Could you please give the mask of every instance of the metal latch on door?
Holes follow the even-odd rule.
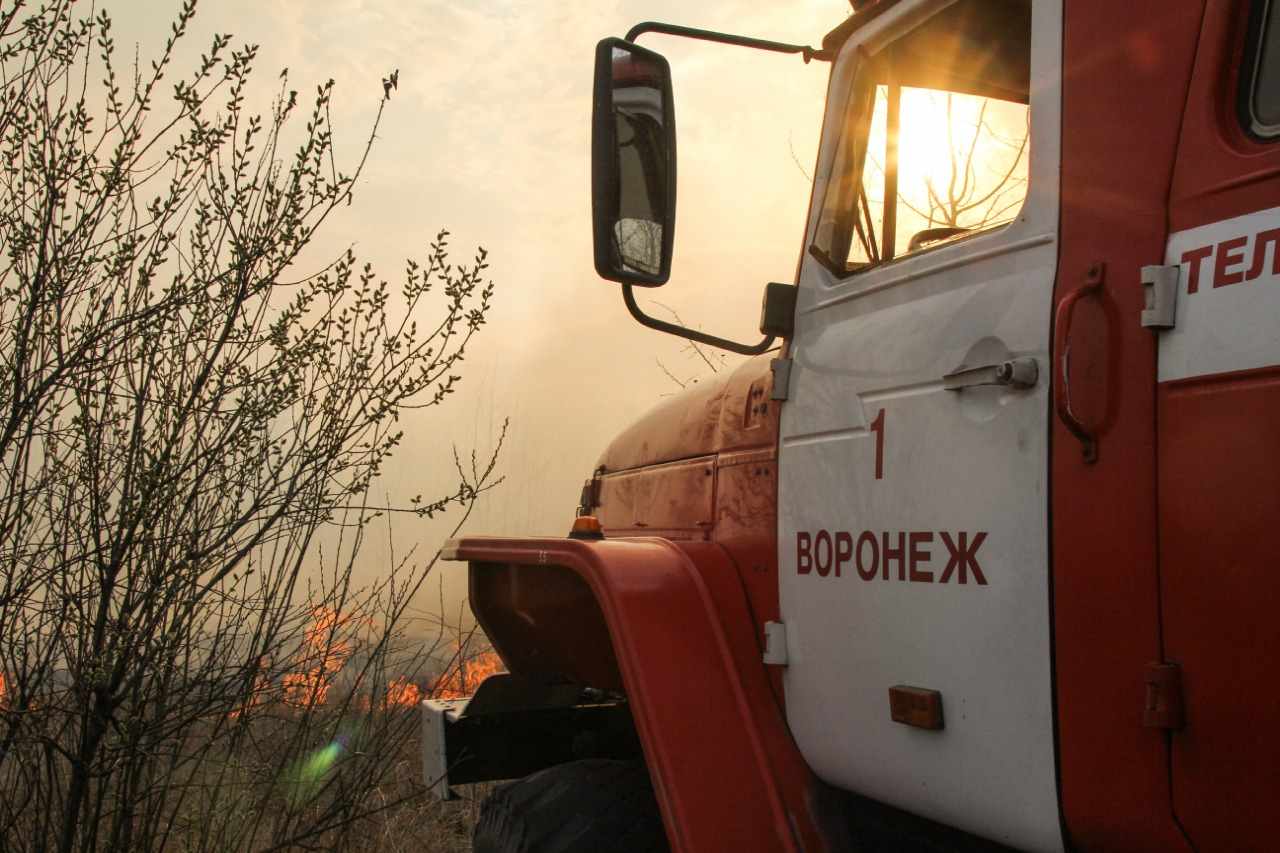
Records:
[[[944,389],[950,391],[960,391],[968,387],[991,386],[1002,386],[1017,389],[1026,389],[1037,385],[1039,369],[1036,360],[1030,357],[1021,357],[994,364],[970,368],[963,367],[942,377]]]
[[[1176,324],[1176,307],[1180,270],[1179,266],[1165,265],[1149,265],[1141,267],[1140,276],[1144,291],[1144,307],[1141,313],[1141,323],[1143,327],[1159,330],[1173,329]]]
[[[785,623],[777,621],[766,621],[764,625],[764,634],[765,646],[763,654],[763,663],[770,665],[783,666],[788,665],[788,655]]]

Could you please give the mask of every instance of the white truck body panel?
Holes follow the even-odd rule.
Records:
[[[789,399],[781,419],[779,499],[780,598],[789,662],[784,674],[787,718],[802,753],[817,774],[831,784],[1010,845],[1029,850],[1062,850],[1053,747],[1048,544],[1049,322],[1057,258],[1061,3],[1036,1],[1033,22],[1029,196],[1014,223],[841,279],[807,255],[801,269]],[[834,70],[810,221],[815,222],[831,172],[858,43],[885,43],[929,12],[924,3],[903,3],[874,22],[844,47]],[[1040,381],[1027,391],[993,387],[944,391],[942,377],[960,367],[977,367],[1016,357],[1036,359]],[[946,727],[939,732],[908,727],[890,720],[888,689],[896,684],[928,688],[942,693]],[[799,536],[808,535],[810,549],[825,530],[829,555],[839,532],[862,550],[837,568],[800,574]],[[970,552],[986,583],[971,570],[962,585],[964,558],[941,583],[955,550]],[[884,578],[885,553],[901,544],[906,550]],[[870,569],[873,540],[881,563],[870,581],[858,572]],[[882,477],[876,479],[877,442],[882,444]],[[913,545],[917,582],[910,579]]]
[[[1271,366],[1280,361],[1280,340],[1275,333],[1276,319],[1280,314],[1280,240],[1280,206],[1170,234],[1165,263],[1179,266],[1175,328],[1159,333],[1158,381],[1162,382]],[[1193,263],[1195,290],[1191,289]]]

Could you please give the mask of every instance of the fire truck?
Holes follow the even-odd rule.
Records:
[[[586,484],[567,538],[468,537],[448,543],[445,557],[468,563],[471,608],[510,672],[484,682],[470,700],[423,704],[426,782],[444,797],[458,784],[503,779],[481,809],[476,851],[811,851],[834,850],[1233,851],[1280,849],[1280,562],[1270,535],[1280,528],[1280,4],[1272,0],[854,0],[851,16],[813,48],[647,22],[599,45],[595,58],[593,181],[595,266],[642,324],[751,356],[733,371],[663,402],[604,449]],[[640,41],[695,37],[831,66],[820,144],[794,282],[763,284],[762,339],[723,339],[648,316],[636,295],[669,279],[675,231],[676,127],[669,63]]]

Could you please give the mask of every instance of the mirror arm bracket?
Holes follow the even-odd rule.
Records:
[[[692,341],[727,350],[735,353],[749,356],[762,354],[772,347],[776,339],[772,334],[753,345],[735,342],[654,318],[644,313],[638,305],[635,299],[632,285],[623,283],[622,287],[625,304],[633,318],[646,327],[685,338]]]
[[[810,46],[785,43],[652,21],[647,21],[634,25],[624,38],[628,42],[634,43],[642,33],[654,33],[670,35],[788,54],[800,54],[805,64],[815,59],[822,61],[833,61],[834,51],[815,48]]]

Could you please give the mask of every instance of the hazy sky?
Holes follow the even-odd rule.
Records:
[[[656,0],[617,0],[578,4],[525,0],[455,3],[388,0],[203,0],[186,54],[189,64],[216,31],[260,45],[251,97],[268,104],[282,67],[303,96],[331,76],[337,83],[333,114],[340,150],[355,155],[382,97],[381,78],[398,67],[399,80],[354,204],[328,225],[323,244],[334,253],[349,243],[394,285],[407,255],[420,256],[440,225],[450,228],[458,260],[466,260],[477,243],[489,249],[497,296],[491,324],[466,360],[464,390],[445,408],[406,422],[407,440],[382,488],[394,498],[450,488],[450,442],[487,449],[503,417],[511,417],[511,431],[502,465],[507,481],[473,517],[471,532],[562,535],[568,529],[581,485],[610,438],[675,387],[657,361],[683,380],[705,372],[680,340],[642,328],[627,315],[617,287],[594,276],[590,240],[590,110],[593,45],[643,20],[656,20],[815,45],[850,12],[847,0],[807,0],[783,5],[721,0],[693,4]],[[671,283],[651,295],[680,312],[685,322],[741,340],[755,339],[761,290],[767,281],[793,281],[829,65],[787,56],[646,35],[640,42],[667,55],[672,62],[680,149],[676,251]],[[144,59],[155,51],[178,4],[158,0],[108,0],[121,48],[138,42]],[[397,524],[395,542],[434,552],[441,528],[413,520]],[[360,567],[371,574],[386,562],[385,546],[367,549]],[[445,565],[451,596],[462,589],[463,569]]]

